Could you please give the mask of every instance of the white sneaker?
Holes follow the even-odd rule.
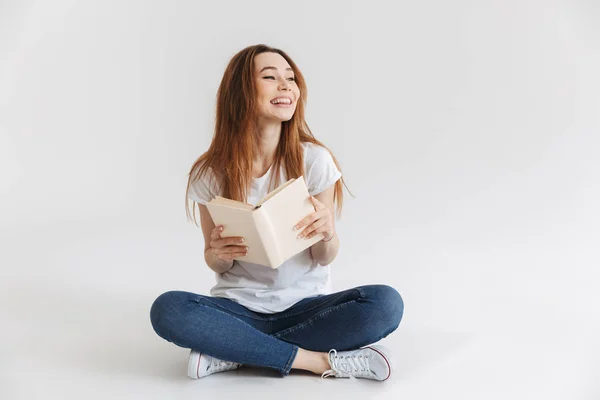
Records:
[[[220,360],[192,349],[190,352],[188,364],[188,376],[193,379],[199,379],[216,372],[221,372],[229,370],[233,370],[239,368],[242,364],[234,362]]]
[[[390,351],[382,345],[372,345],[355,350],[338,352],[334,349],[330,350],[329,355],[330,370],[326,371],[322,374],[322,379],[329,376],[354,379],[358,377],[383,381],[389,378],[391,371]]]

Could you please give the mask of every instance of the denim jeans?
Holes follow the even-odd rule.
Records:
[[[332,349],[340,351],[355,349],[375,342],[387,336],[398,327],[403,316],[404,304],[400,294],[392,287],[385,285],[365,285],[326,295],[307,297],[282,312],[268,314],[255,312],[227,298],[213,297],[182,291],[171,291],[161,294],[154,302],[150,311],[150,317],[153,328],[160,337],[181,347],[193,349],[222,360],[276,369],[284,376],[288,375],[299,348],[312,351],[327,352]]]

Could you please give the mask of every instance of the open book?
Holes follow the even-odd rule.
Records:
[[[264,265],[275,269],[288,259],[323,239],[324,235],[319,233],[312,237],[300,239],[296,237],[306,226],[294,232],[293,227],[302,219],[315,211],[304,179],[302,175],[296,179],[291,179],[264,197],[256,206],[218,196],[206,204],[215,225],[223,225],[222,237],[240,236],[244,238],[242,245],[248,246],[248,254],[234,259]]]

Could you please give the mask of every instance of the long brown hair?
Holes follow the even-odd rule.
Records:
[[[284,57],[293,70],[300,94],[294,114],[289,121],[283,121],[281,134],[273,163],[273,171],[279,171],[282,164],[288,179],[297,178],[304,174],[303,167],[304,163],[301,143],[308,142],[321,146],[329,151],[337,167],[341,172],[341,167],[332,152],[322,143],[315,139],[305,120],[305,106],[307,99],[307,90],[305,80],[298,67],[284,51],[262,44],[258,44],[239,51],[230,61],[225,71],[217,92],[216,119],[214,134],[209,149],[195,161],[188,174],[188,182],[186,192],[186,213],[188,220],[192,219],[188,195],[190,186],[211,168],[222,192],[220,196],[240,201],[246,202],[252,180],[253,155],[257,152],[258,138],[256,102],[257,94],[254,67],[254,59],[256,55],[266,52],[274,52]],[[341,217],[344,177],[335,183],[334,200],[337,210],[337,218]],[[197,226],[195,201],[192,203],[193,220]],[[279,173],[275,173],[276,178],[275,187],[279,185]]]

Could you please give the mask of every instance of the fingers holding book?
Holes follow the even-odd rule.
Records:
[[[330,240],[334,236],[335,231],[332,211],[325,205],[313,196],[309,197],[315,207],[315,212],[307,216],[297,223],[293,228],[294,231],[301,231],[296,237],[300,239],[306,238],[307,239],[311,238],[315,235],[321,233],[324,235],[323,241],[326,242]]]
[[[245,256],[248,252],[248,246],[243,245],[243,237],[228,237],[222,238],[221,233],[223,230],[223,226],[221,225],[214,228],[211,233],[211,238],[210,247],[213,254],[223,261],[231,261],[237,257]]]

